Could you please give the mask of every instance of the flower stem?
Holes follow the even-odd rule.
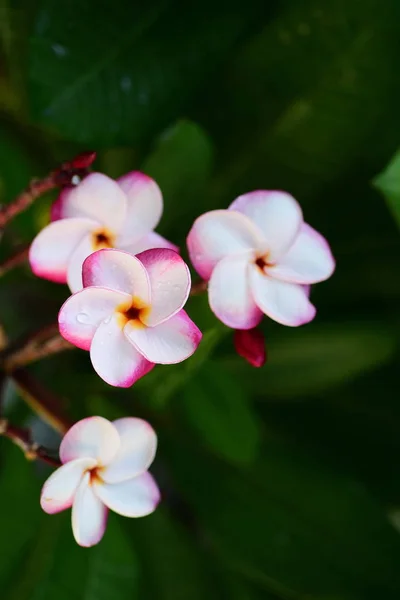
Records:
[[[8,373],[12,373],[14,370],[27,365],[48,356],[65,350],[74,349],[74,346],[61,337],[59,333],[58,324],[55,323],[43,328],[6,348],[0,355],[0,363],[3,369]]]
[[[0,209],[0,232],[6,224],[19,214],[25,210],[39,197],[45,193],[56,188],[67,186],[76,184],[74,179],[78,178],[78,180],[87,175],[90,167],[96,157],[95,152],[89,152],[76,156],[71,160],[66,162],[42,179],[33,179],[27,187],[14,201]]]
[[[41,460],[54,467],[58,467],[62,464],[59,460],[51,456],[45,448],[32,441],[31,437],[31,433],[29,430],[15,427],[10,424],[7,419],[0,419],[0,435],[8,438],[21,449],[28,460]]]
[[[29,245],[18,248],[13,255],[4,260],[0,265],[0,277],[7,273],[7,272],[20,265],[27,259],[29,251]]]
[[[30,373],[25,369],[20,368],[10,373],[10,376],[17,386],[20,393],[24,400],[33,411],[40,416],[56,430],[63,434],[73,425],[66,416],[60,406],[60,398],[44,386]]]

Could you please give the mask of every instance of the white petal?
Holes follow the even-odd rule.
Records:
[[[135,241],[140,239],[154,229],[160,221],[163,209],[163,201],[161,192],[159,187],[155,181],[141,172],[133,171],[118,179],[118,184],[125,193],[127,198],[127,210],[126,217],[119,236],[118,245],[124,246]]]
[[[129,321],[126,325],[124,331],[128,338],[140,352],[151,362],[162,364],[173,364],[183,361],[194,353],[200,343],[202,335],[198,328],[188,316],[184,310],[180,310],[177,314],[160,324],[153,327],[138,327],[133,321]]]
[[[86,258],[92,254],[96,249],[93,235],[89,234],[84,237],[75,249],[70,258],[67,271],[67,283],[72,293],[82,290],[83,288],[82,276],[83,264]]]
[[[143,517],[153,512],[157,506],[160,500],[160,493],[156,483],[150,473],[146,472],[138,476],[119,483],[109,484],[95,481],[93,485],[95,493],[108,508],[123,516],[132,517]]]
[[[89,350],[95,332],[100,323],[110,316],[118,307],[120,310],[127,309],[131,306],[131,296],[117,291],[104,288],[89,287],[74,294],[66,301],[60,310],[58,319],[60,332],[65,339],[81,349]]]
[[[138,240],[130,244],[118,246],[120,249],[135,255],[146,250],[156,248],[167,248],[179,253],[179,247],[157,233],[155,232],[151,232]]]
[[[255,265],[250,267],[250,283],[254,299],[256,303],[263,312],[272,319],[284,325],[291,326],[298,326],[309,322],[315,317],[316,311],[315,307],[309,302],[307,289],[300,285],[277,280],[263,273],[260,268]]]
[[[307,224],[303,224],[301,228],[300,232],[295,241],[286,254],[281,257],[275,266],[268,270],[273,277],[295,283],[309,284],[319,282],[325,280],[331,276],[335,268],[335,262],[327,242],[323,236]]]
[[[79,244],[83,238],[98,227],[98,223],[92,220],[81,218],[64,219],[51,223],[42,230],[35,238],[30,248],[29,255],[29,260],[33,273],[40,277],[59,283],[66,283],[67,279],[67,271],[70,259],[75,249]]]
[[[227,210],[216,210],[204,214],[195,221],[187,238],[187,245],[191,261],[200,276],[208,281],[215,266],[222,258],[256,248],[264,248],[265,242],[261,232],[247,216]]]
[[[127,210],[127,202],[125,194],[117,183],[105,175],[100,173],[91,173],[80,183],[63,196],[63,200],[62,211],[63,217],[86,217],[91,218],[115,231],[119,231],[123,224]]]
[[[74,538],[79,545],[85,547],[90,547],[96,544],[102,539],[106,527],[108,512],[107,508],[94,492],[93,487],[90,483],[90,474],[86,473],[79,486],[76,492],[72,508],[72,527]]]
[[[230,205],[229,210],[236,211],[249,217],[263,232],[269,252],[269,259],[273,261],[277,260],[282,254],[286,252],[295,239],[300,229],[303,219],[301,208],[297,201],[289,193],[278,191],[268,191],[260,190],[243,195],[239,197]]]
[[[120,435],[121,445],[118,453],[110,464],[102,470],[101,477],[106,483],[117,483],[132,478],[147,470],[153,461],[155,456],[157,445],[157,437],[152,427],[145,421],[139,418],[127,417],[114,421],[113,424]]]
[[[92,286],[99,286],[121,291],[129,294],[135,297],[142,305],[150,305],[150,288],[149,279],[146,270],[140,261],[135,257],[123,251],[112,249],[104,249],[96,252],[89,256],[86,260],[83,267],[83,282],[85,287]]]
[[[40,502],[43,510],[49,514],[54,514],[71,507],[73,502],[74,496],[86,470],[90,469],[96,466],[97,462],[94,458],[80,458],[66,463],[55,471],[50,476],[44,484],[42,489]]]
[[[125,335],[122,329],[125,323],[118,314],[114,314],[107,321],[100,324],[94,335],[90,351],[90,355],[93,366],[98,375],[110,385],[120,387],[129,387],[152,369],[154,365],[147,360],[129,341]]]
[[[220,320],[229,327],[236,329],[252,329],[261,321],[263,314],[254,301],[250,287],[249,276],[249,269],[253,256],[250,252],[246,254],[223,258],[216,266],[213,272],[210,280],[208,289],[209,293],[209,301],[211,309]]]
[[[109,464],[116,455],[120,446],[120,438],[116,429],[112,423],[103,417],[97,416],[93,416],[82,420],[73,425],[64,436],[60,446],[60,459],[64,463],[81,458],[91,458],[96,460],[98,465],[100,466]]]
[[[153,326],[162,322],[178,312],[184,305],[188,297],[190,291],[191,281],[189,269],[178,253],[168,249],[152,249],[139,254],[137,257],[142,263],[146,269],[149,279],[151,291],[151,306],[149,311],[144,316],[142,320],[146,325]]]

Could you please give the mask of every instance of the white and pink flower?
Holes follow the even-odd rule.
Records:
[[[160,492],[151,474],[147,471],[154,459],[157,446],[157,437],[151,426],[144,420],[128,417],[111,422],[98,416],[80,420],[66,434],[61,443],[59,452],[62,465],[48,478],[43,487],[41,495],[41,506],[46,513],[53,514],[72,508],[72,530],[76,541],[80,546],[89,547],[98,543],[104,535],[109,509],[125,517],[143,517],[153,512],[160,501]]]
[[[202,334],[183,309],[189,294],[191,283],[189,269],[178,253],[168,249],[155,249],[142,252],[137,257],[115,249],[102,249],[90,255],[83,264],[83,279],[84,289],[71,296],[63,305],[59,314],[59,326],[61,335],[77,347],[90,351],[91,360],[95,370],[103,380],[113,386],[128,387],[152,369],[155,363],[170,364],[181,362],[193,354],[200,342]]]
[[[208,287],[210,307],[219,319],[228,326],[237,329],[251,329],[258,325],[264,314],[283,325],[298,326],[311,321],[317,312],[309,298],[309,285],[325,280],[331,276],[336,266],[328,244],[324,237],[303,221],[302,211],[296,200],[288,193],[277,191],[256,191],[238,197],[227,210],[215,210],[204,214],[196,220],[187,238],[187,244],[191,260],[199,275],[209,283]]]
[[[82,289],[82,265],[86,257],[95,251],[104,248],[118,248],[133,254],[152,248],[168,248],[178,251],[177,247],[153,231],[161,219],[163,208],[162,194],[156,182],[141,172],[130,172],[116,181],[100,173],[92,173],[76,186],[63,190],[52,208],[52,222],[38,234],[31,245],[29,258],[32,271],[38,276],[59,283],[67,283],[73,292]]]

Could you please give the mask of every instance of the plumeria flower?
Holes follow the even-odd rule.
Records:
[[[332,275],[335,265],[328,243],[317,231],[304,222],[300,206],[290,194],[278,191],[256,191],[238,197],[227,210],[215,210],[204,214],[196,220],[187,238],[188,249],[192,263],[202,278],[209,282],[208,290],[210,307],[219,319],[228,326],[237,329],[251,329],[258,325],[264,314],[284,325],[298,326],[313,320],[317,310],[309,300],[309,284],[323,281]]]
[[[147,470],[153,461],[156,452],[157,438],[153,429],[146,421],[136,418],[127,417],[111,422],[99,416],[95,416],[78,421],[66,434],[61,443],[59,452],[62,465],[48,478],[43,487],[41,495],[41,506],[46,513],[54,514],[72,507],[72,529],[76,542],[82,546],[89,547],[98,543],[102,538],[105,531],[109,508],[120,515],[131,517],[143,517],[153,512],[160,501],[160,492],[153,478]]]
[[[181,362],[193,354],[200,342],[202,333],[182,309],[189,294],[191,281],[188,267],[178,253],[168,249],[156,249],[144,251],[136,257],[118,250],[104,249],[94,253],[86,259],[83,265],[83,279],[84,289],[71,296],[63,305],[59,314],[60,335],[78,347],[89,351],[94,370],[110,385],[128,387],[145,374],[157,363],[168,364]]]
[[[163,202],[161,191],[155,181],[141,172],[131,172],[115,181],[100,173],[92,173],[76,186],[65,188],[52,208],[52,222],[38,234],[31,245],[29,258],[32,271],[38,276],[59,283],[67,283],[73,292],[82,289],[82,265],[86,257],[95,251],[104,248],[120,248],[132,254],[136,254],[149,248],[164,247],[179,250],[176,246],[153,231],[162,216]]]

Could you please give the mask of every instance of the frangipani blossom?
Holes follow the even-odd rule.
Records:
[[[46,513],[54,514],[72,507],[72,528],[75,539],[78,544],[85,547],[93,546],[101,540],[105,531],[109,508],[120,515],[131,517],[143,517],[153,512],[160,501],[160,492],[152,476],[146,471],[154,460],[157,444],[157,437],[151,426],[144,420],[128,417],[111,422],[99,416],[82,419],[68,431],[61,442],[59,454],[62,464],[45,482],[41,495],[41,506]]]
[[[147,250],[136,257],[118,250],[104,249],[91,254],[83,263],[83,279],[84,289],[71,296],[63,305],[59,314],[60,335],[78,347],[89,351],[94,369],[102,379],[111,385],[121,387],[128,387],[152,369],[155,363],[170,364],[181,362],[193,354],[200,342],[202,333],[182,309],[188,297],[191,283],[189,269],[181,257],[174,250],[164,249]]]
[[[104,248],[117,248],[135,254],[150,248],[168,248],[178,251],[177,247],[153,231],[161,218],[163,207],[162,194],[156,182],[141,172],[130,172],[116,181],[100,173],[92,173],[76,186],[64,189],[52,208],[52,222],[38,234],[31,245],[29,258],[32,271],[38,276],[59,283],[68,283],[72,292],[82,289],[82,265],[86,257],[95,251]]]
[[[187,238],[187,244],[191,260],[199,275],[209,283],[208,290],[210,307],[219,319],[228,326],[237,329],[252,329],[258,325],[264,314],[283,325],[298,326],[311,321],[317,312],[309,299],[309,285],[329,278],[333,273],[335,265],[328,243],[318,232],[304,222],[300,206],[290,194],[278,191],[256,191],[238,197],[227,210],[215,210],[204,214],[196,220]]]

